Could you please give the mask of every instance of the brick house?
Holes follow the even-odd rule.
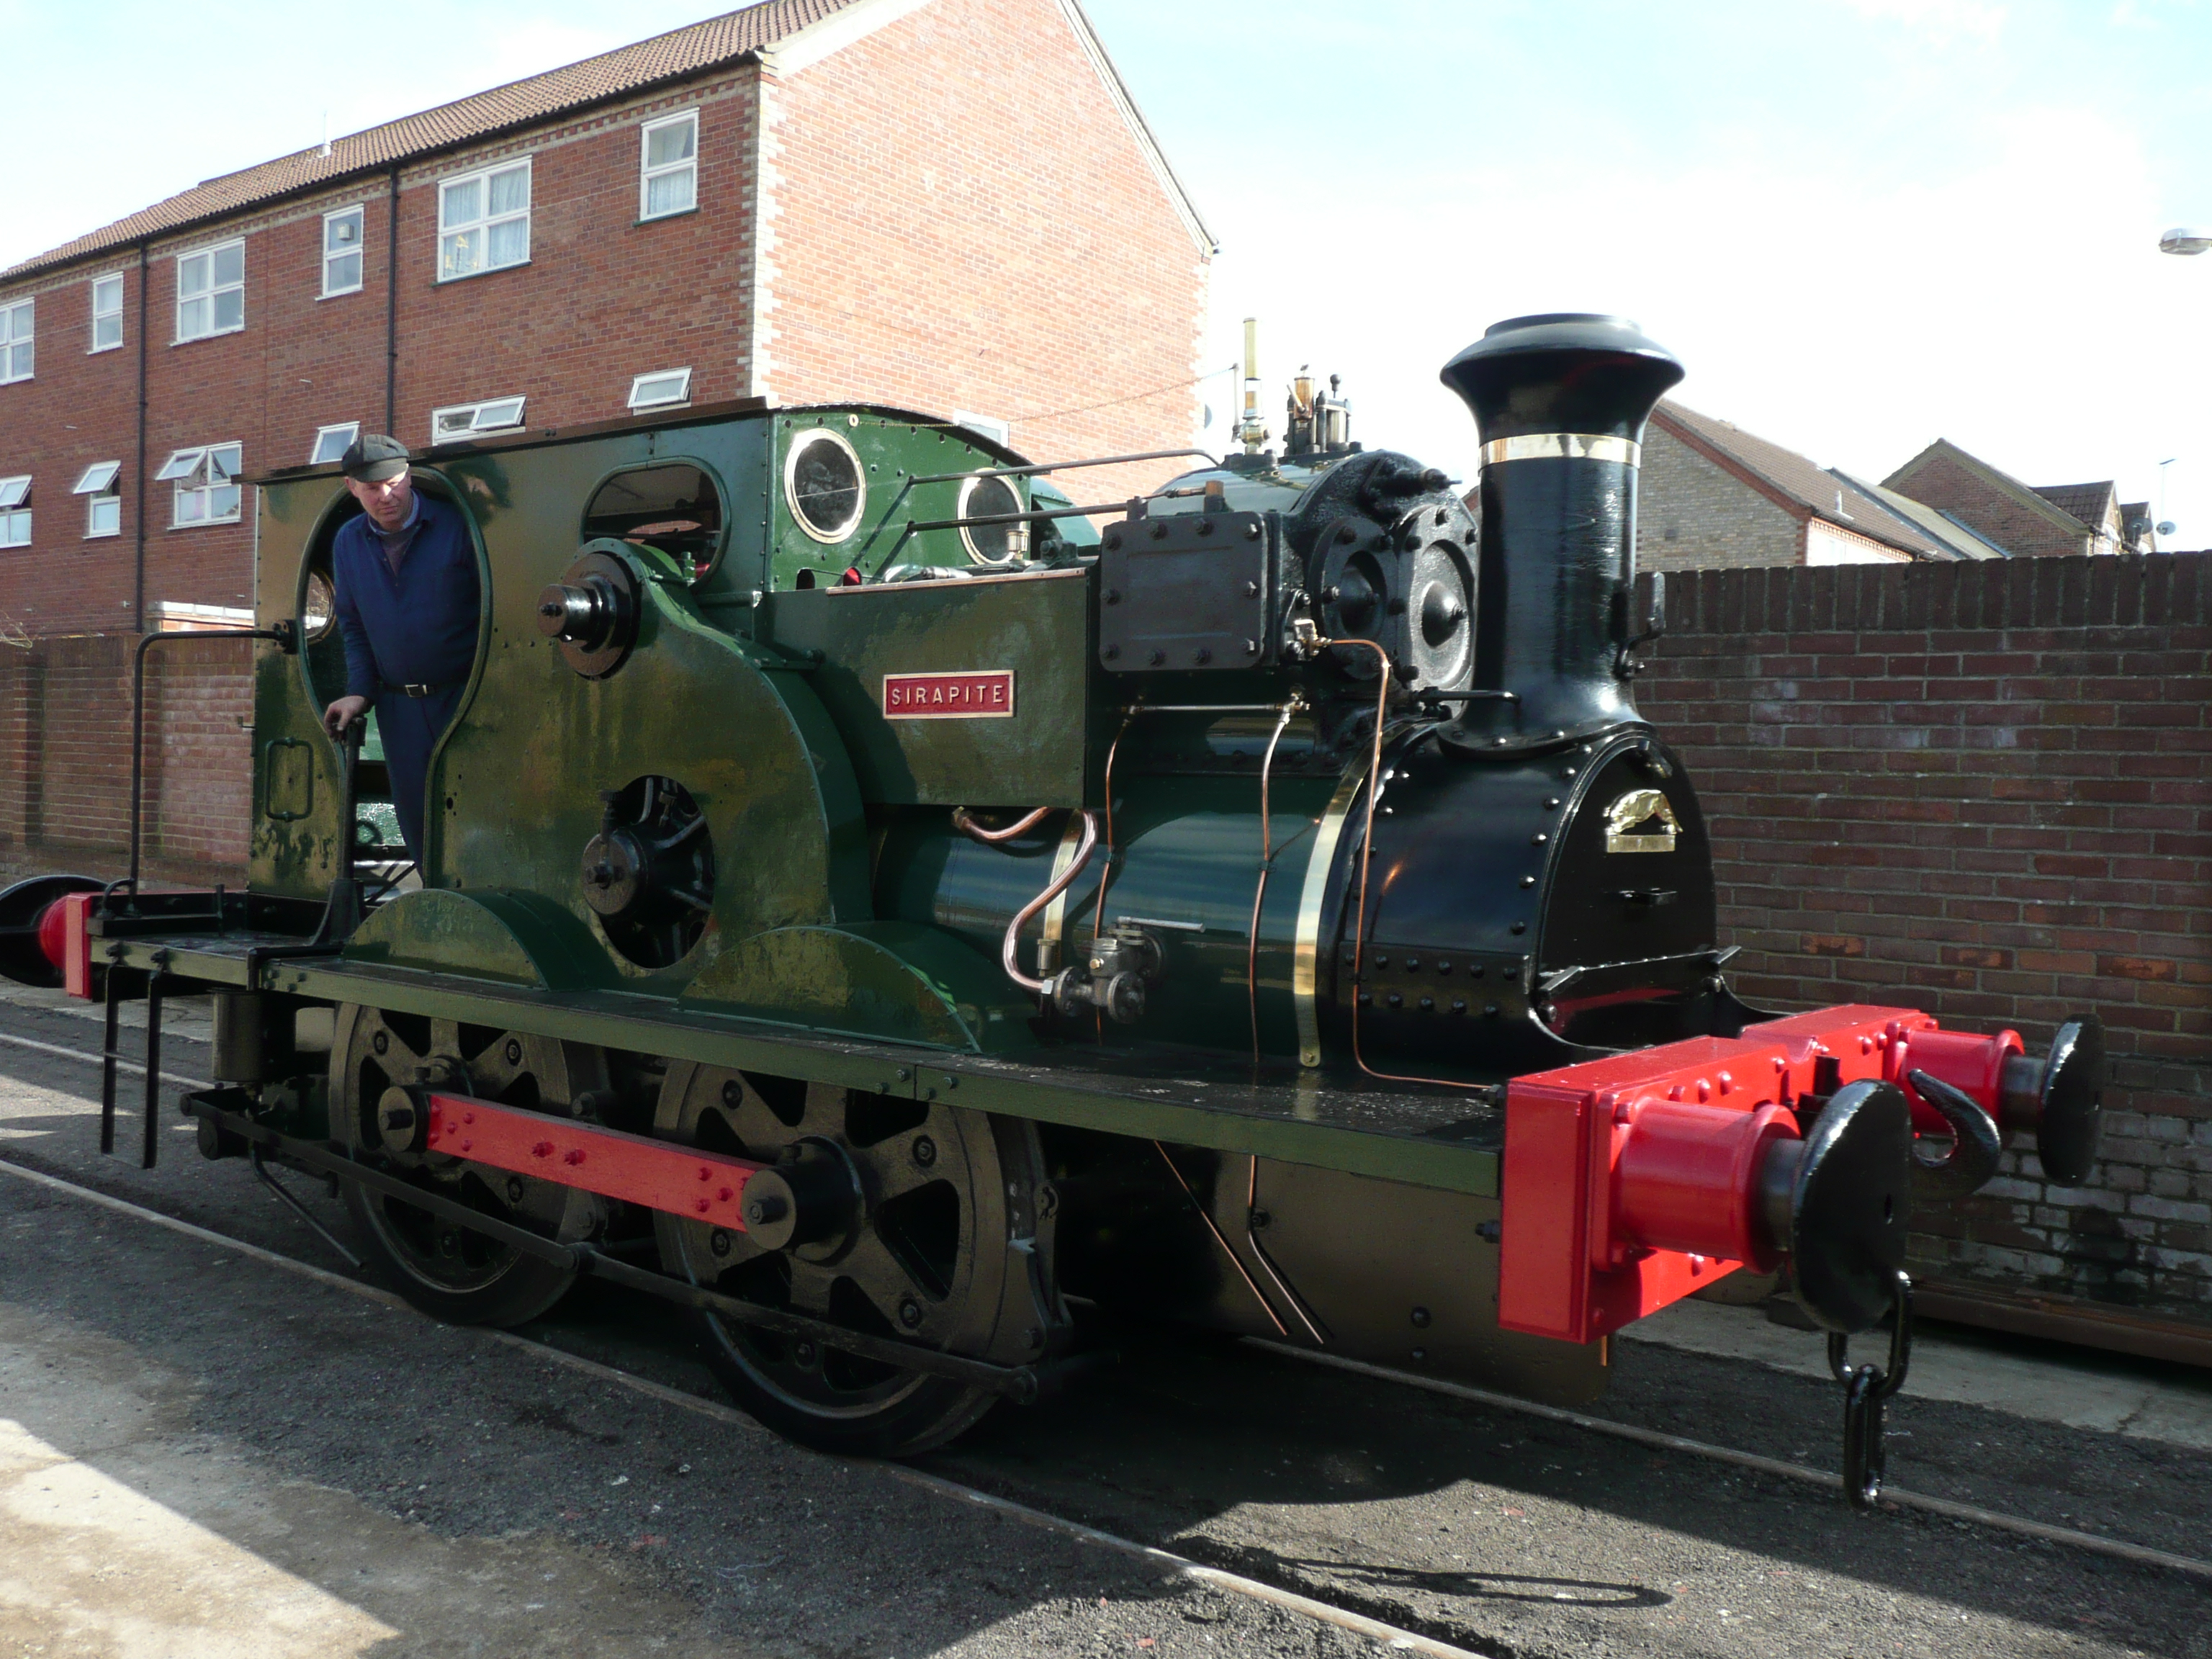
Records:
[[[2017,556],[2104,556],[2156,551],[2148,502],[2121,503],[2112,481],[2047,487],[2031,487],[1940,438],[1883,481],[1885,486],[1935,507]]]
[[[785,404],[866,398],[960,419],[1043,459],[1168,448],[1194,430],[1210,238],[1075,0],[766,0],[762,3],[217,179],[0,272],[0,630],[33,636],[114,633],[238,618],[249,592],[254,506],[240,477],[335,457],[356,430],[388,429],[416,448],[508,428],[548,428],[752,397]],[[1126,495],[1166,468],[1097,483]]]
[[[1884,487],[1868,484],[1766,440],[1669,400],[1661,403],[1646,430],[1638,486],[1639,563],[1646,569],[1678,571],[1739,567],[1792,567],[1966,560],[2001,556],[2001,550],[1923,506]]]

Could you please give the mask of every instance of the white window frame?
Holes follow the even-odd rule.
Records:
[[[437,282],[462,280],[529,264],[531,256],[531,221],[532,210],[532,158],[527,156],[440,180],[438,198],[439,222]],[[496,264],[481,262],[465,270],[453,270],[450,244],[473,230],[483,233],[482,258],[489,261],[492,230],[497,227],[519,222],[524,228],[520,257]],[[524,203],[520,210],[494,215],[489,206],[494,178],[520,170],[524,180]],[[461,222],[447,218],[447,204],[450,194],[473,182],[481,187],[480,211],[477,217]]]
[[[334,463],[342,459],[343,453],[360,434],[360,422],[353,422],[319,427],[307,465],[313,465]],[[343,434],[343,441],[336,444],[335,452],[326,455],[324,452],[327,442]]]
[[[158,601],[155,608],[159,621],[156,631],[164,633],[207,629],[250,630],[255,626],[255,612],[249,609],[169,600]]]
[[[155,482],[171,482],[173,487],[172,529],[187,529],[240,521],[244,489],[234,482],[242,471],[240,442],[233,441],[174,451],[156,476]],[[234,495],[227,513],[212,512],[217,496],[227,491]],[[187,516],[187,501],[197,501],[201,511]],[[225,452],[232,453],[232,463],[226,465],[222,459]]]
[[[121,461],[97,462],[85,468],[70,492],[87,498],[87,526],[83,539],[106,538],[120,535],[120,503],[119,480]],[[103,527],[100,520],[106,515],[114,521]],[[101,510],[104,506],[112,509],[104,515]]]
[[[0,304],[0,385],[34,379],[35,370],[35,298]],[[19,373],[15,365],[20,351],[23,366]]]
[[[692,370],[689,366],[681,368],[641,374],[633,378],[626,406],[634,412],[688,407],[690,404]],[[654,382],[677,381],[675,388],[668,396],[645,397],[646,390]]]
[[[362,292],[365,277],[365,204],[357,204],[326,213],[323,216],[320,299]],[[357,222],[355,240],[351,247],[333,252],[330,240],[334,222],[350,217]],[[355,278],[349,285],[332,285],[331,269],[337,261],[349,258],[356,261]]]
[[[523,427],[526,398],[515,396],[436,409],[432,411],[430,441],[433,446],[465,441],[479,434],[510,431]]]
[[[1009,422],[967,410],[956,410],[953,416],[953,424],[990,439],[1003,447],[1011,447],[1011,434]]]
[[[641,166],[638,219],[641,222],[693,212],[698,206],[699,111],[695,107],[641,125]],[[683,125],[691,128],[690,154],[676,161],[656,166],[650,161],[653,135]],[[682,206],[653,210],[649,203],[653,182],[687,173],[690,179],[690,199]]]
[[[179,344],[243,331],[245,325],[245,237],[237,237],[178,253],[175,257],[176,329],[173,343]],[[208,260],[209,286],[189,295],[185,291],[185,267],[190,261],[204,257]],[[234,283],[216,281],[216,262],[222,253],[234,246],[240,252],[240,276]],[[208,328],[188,335],[185,331],[185,306],[203,299],[208,302]],[[226,326],[215,325],[221,296],[234,290],[240,295],[238,322]]]
[[[0,477],[0,548],[20,548],[30,546],[32,538],[31,474]]]
[[[124,307],[125,297],[125,273],[118,270],[94,276],[88,284],[90,313],[88,355],[121,349],[125,343]],[[102,311],[100,305],[100,289],[111,283],[114,287],[115,304],[111,311]],[[114,324],[115,339],[104,343],[100,338],[101,321],[112,318]]]

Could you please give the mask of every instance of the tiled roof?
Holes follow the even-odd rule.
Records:
[[[2033,488],[2036,494],[2092,529],[2102,529],[2106,520],[2108,505],[2112,502],[2117,492],[2112,480],[2096,483]]]
[[[327,155],[317,146],[214,179],[0,272],[2,281],[221,217],[270,200],[434,154],[736,62],[846,8],[854,0],[763,0],[757,4],[330,142]]]
[[[1896,515],[1882,503],[1864,495],[1856,484],[1824,470],[1808,458],[1747,433],[1729,422],[1699,414],[1670,399],[1658,405],[1657,417],[1671,422],[1821,519],[1922,556],[1955,557],[1957,550]]]
[[[1838,469],[1831,469],[1833,474],[1951,550],[1951,556],[1962,561],[2011,557],[2008,550],[1953,516],[1887,488],[1856,478]]]

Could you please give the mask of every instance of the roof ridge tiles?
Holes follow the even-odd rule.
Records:
[[[750,4],[440,104],[210,178],[0,271],[0,280],[13,280],[155,235],[180,233],[255,204],[334,185],[361,173],[380,170],[739,61],[864,0],[758,0]]]

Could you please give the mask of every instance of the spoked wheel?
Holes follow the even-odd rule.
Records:
[[[655,1217],[663,1266],[669,1273],[723,1293],[860,1331],[1008,1364],[1040,1359],[1065,1322],[1051,1274],[1049,1229],[1037,1226],[1042,1166],[1033,1125],[947,1106],[682,1063],[670,1067],[655,1122],[661,1137],[776,1166],[747,1188],[748,1231],[726,1231],[663,1213]],[[951,1439],[981,1419],[996,1396],[965,1382],[919,1374],[704,1312],[697,1323],[707,1360],[743,1407],[768,1426],[822,1449],[885,1455],[913,1455]]]
[[[428,1192],[551,1238],[568,1242],[586,1236],[599,1221],[599,1200],[577,1189],[420,1150],[426,1127],[386,1106],[386,1091],[398,1085],[435,1087],[567,1116],[582,1095],[606,1087],[605,1060],[599,1049],[498,1029],[350,1006],[340,1010],[332,1051],[330,1114],[332,1135],[358,1158]],[[345,1202],[373,1257],[410,1304],[453,1322],[513,1326],[533,1319],[552,1307],[574,1280],[573,1271],[532,1257],[401,1200],[346,1182]]]

